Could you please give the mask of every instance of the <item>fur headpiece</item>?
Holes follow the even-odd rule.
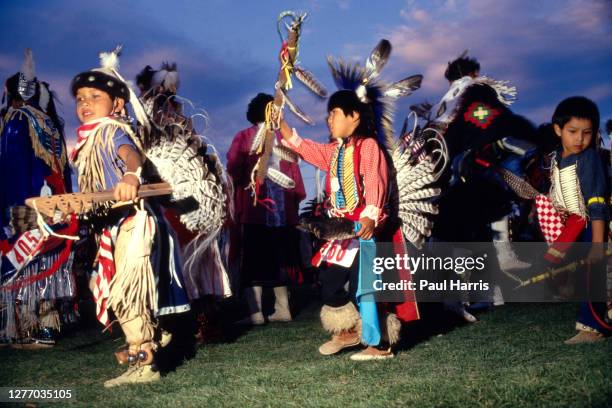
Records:
[[[149,119],[142,104],[125,79],[118,73],[119,63],[119,56],[123,47],[119,44],[112,52],[103,52],[99,54],[101,68],[96,68],[79,74],[72,80],[71,89],[74,97],[76,93],[81,87],[93,87],[107,92],[109,95],[122,98],[131,105],[136,119],[143,128],[144,132],[141,136],[146,146],[151,128],[151,124]]]
[[[394,139],[392,125],[394,100],[400,97],[409,95],[415,90],[419,88],[423,77],[419,75],[410,76],[390,85],[379,79],[380,72],[389,59],[392,47],[388,40],[383,39],[378,44],[367,59],[363,68],[359,63],[349,64],[340,59],[336,61],[329,55],[327,59],[331,73],[339,90],[353,90],[361,101],[371,106],[374,113],[378,139],[387,149],[391,149],[394,143]]]
[[[101,65],[102,67],[79,73],[73,80],[71,86],[71,90],[74,97],[79,89],[85,87],[89,87],[99,89],[116,98],[121,98],[128,102],[130,98],[128,84],[116,75],[119,67],[119,57],[122,47],[118,46],[111,52],[104,52],[99,54]]]

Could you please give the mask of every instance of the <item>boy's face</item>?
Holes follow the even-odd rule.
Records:
[[[117,98],[113,101],[108,93],[95,88],[84,87],[77,90],[76,97],[76,107],[77,115],[81,123],[89,122],[90,121],[112,115],[114,113],[119,112],[123,109],[124,103],[123,99]]]
[[[353,112],[349,115],[345,115],[342,109],[337,107],[328,112],[327,122],[330,133],[333,138],[346,138],[352,135],[354,131],[358,126],[360,122],[360,116],[358,112]]]
[[[587,119],[572,117],[570,121],[567,122],[563,128],[556,124],[554,126],[555,133],[561,138],[561,143],[563,148],[563,152],[565,156],[582,152],[590,145],[593,137],[593,131],[591,119]]]

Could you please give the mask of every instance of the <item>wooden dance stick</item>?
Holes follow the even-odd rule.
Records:
[[[29,207],[48,217],[54,217],[56,211],[60,211],[62,214],[67,215],[73,213],[82,213],[91,210],[95,204],[115,200],[113,188],[105,191],[90,193],[76,193],[62,194],[43,197],[35,197],[26,199],[25,203]],[[137,198],[144,198],[158,196],[168,195],[172,193],[172,189],[169,183],[157,183],[155,184],[148,184],[139,186],[137,194]]]

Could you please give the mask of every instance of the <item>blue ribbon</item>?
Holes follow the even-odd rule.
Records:
[[[373,238],[366,240],[359,238],[359,267],[358,286],[356,294],[357,305],[358,305],[362,323],[362,332],[361,336],[364,343],[371,346],[375,346],[379,344],[381,340],[381,333],[376,302],[375,297],[374,282],[377,278],[373,271],[372,267],[376,256],[376,245]],[[355,226],[356,233],[361,228],[361,224],[356,221]]]

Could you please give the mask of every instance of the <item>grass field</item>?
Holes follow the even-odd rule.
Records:
[[[553,407],[610,406],[612,402],[612,341],[592,345],[566,346],[561,342],[574,334],[573,323],[577,307],[571,304],[521,304],[507,305],[480,315],[480,323],[460,326],[438,322],[449,320],[434,310],[426,320],[407,327],[401,347],[393,360],[366,363],[349,361],[350,352],[331,357],[318,356],[317,346],[327,338],[318,325],[318,305],[311,304],[302,309],[295,322],[288,324],[275,324],[243,331],[235,327],[228,330],[228,342],[204,346],[194,351],[178,340],[166,352],[182,354],[180,358],[163,355],[159,357],[166,372],[160,383],[104,389],[103,381],[121,373],[124,369],[116,365],[112,351],[121,344],[118,329],[111,336],[92,327],[65,338],[54,349],[42,351],[0,350],[0,386],[74,388],[77,394],[75,406],[176,407],[209,406],[327,406],[331,407],[366,406],[470,407],[475,406],[501,407],[544,406]],[[47,404],[57,408],[61,403]]]

